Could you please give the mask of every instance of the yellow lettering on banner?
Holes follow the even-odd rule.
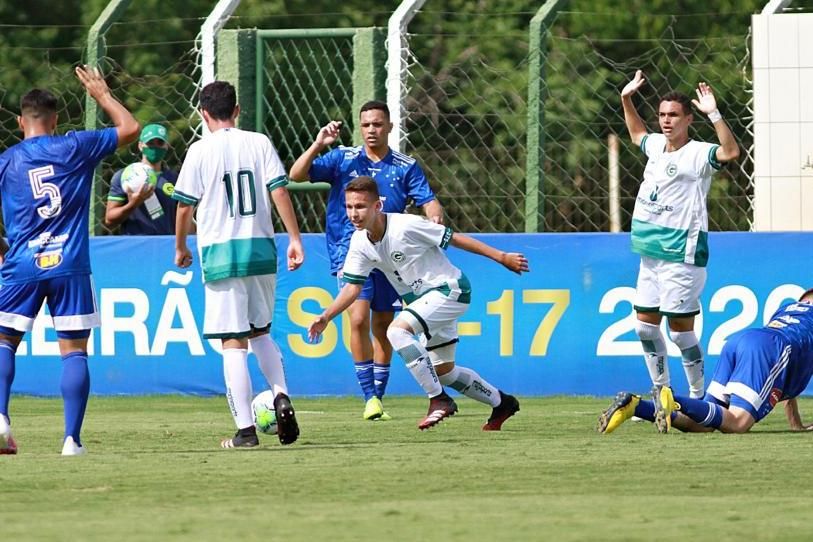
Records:
[[[529,304],[550,303],[552,306],[540,323],[533,337],[529,354],[532,356],[545,356],[553,333],[570,302],[570,291],[565,289],[557,290],[541,290],[523,290],[522,295],[522,300],[524,304]]]
[[[463,336],[480,336],[482,332],[482,327],[480,322],[458,322],[458,335]]]
[[[305,301],[311,300],[316,301],[322,309],[328,307],[333,300],[332,295],[324,289],[316,287],[302,287],[293,291],[289,297],[287,307],[288,317],[293,324],[304,328],[304,332],[300,334],[288,334],[288,344],[294,354],[306,358],[316,358],[328,356],[335,349],[338,339],[338,329],[333,322],[329,323],[322,335],[322,341],[317,344],[311,344],[306,341],[307,329],[318,314],[306,312],[302,307]]]
[[[500,317],[499,338],[499,352],[500,356],[511,356],[513,352],[514,306],[514,290],[504,290],[501,296],[496,300],[487,303],[487,313],[491,315],[496,315]]]

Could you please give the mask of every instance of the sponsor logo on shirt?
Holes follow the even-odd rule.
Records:
[[[50,232],[43,232],[35,239],[28,242],[28,248],[44,248],[50,246],[61,245],[69,238],[69,234],[54,235]]]
[[[660,186],[656,185],[652,191],[649,196],[650,201],[654,202],[657,201],[658,197],[659,187]]]
[[[35,265],[40,269],[45,270],[54,268],[62,264],[63,258],[61,251],[56,252],[48,252],[37,254],[35,257]]]

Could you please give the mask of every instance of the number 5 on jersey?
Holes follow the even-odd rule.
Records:
[[[57,185],[52,183],[44,182],[44,179],[54,176],[53,164],[43,167],[32,169],[28,171],[29,180],[35,200],[45,197],[50,199],[49,204],[38,207],[37,212],[41,218],[46,219],[52,218],[59,214],[61,210],[61,193]]]

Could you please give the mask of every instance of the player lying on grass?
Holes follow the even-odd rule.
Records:
[[[777,311],[765,327],[744,330],[732,336],[724,346],[713,377],[702,400],[673,395],[669,387],[656,385],[653,389],[653,401],[643,401],[640,396],[621,391],[599,418],[598,432],[611,433],[627,419],[636,416],[655,423],[659,431],[665,433],[672,427],[689,432],[708,432],[716,429],[728,433],[744,433],[768,414],[779,401],[786,401],[785,411],[792,430],[813,430],[813,425],[802,424],[795,398],[805,390],[813,374],[813,288],[803,294],[797,302],[786,305]]]
[[[360,295],[364,282],[374,268],[380,269],[408,305],[390,325],[386,336],[413,376],[430,398],[429,410],[418,426],[422,430],[433,426],[457,411],[457,405],[444,391],[443,386],[448,386],[469,397],[492,406],[493,411],[483,430],[500,430],[503,423],[520,409],[516,398],[497,389],[473,370],[455,365],[455,348],[458,341],[457,320],[468,310],[471,294],[470,283],[464,274],[450,262],[443,250],[450,244],[458,248],[493,259],[517,274],[529,271],[527,259],[520,253],[505,253],[472,238],[453,232],[448,228],[413,215],[384,213],[376,181],[369,177],[358,177],[345,187],[347,214],[355,229],[343,269],[344,286],[336,299],[309,327],[308,334],[310,341],[316,341],[329,322],[347,308]],[[418,338],[422,333],[425,337],[425,347]]]

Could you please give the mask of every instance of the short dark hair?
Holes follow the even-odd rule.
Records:
[[[36,88],[31,90],[22,97],[20,103],[21,116],[38,119],[51,117],[57,113],[57,98],[50,92],[43,89]]]
[[[385,102],[376,100],[372,100],[367,102],[360,107],[359,115],[366,111],[375,110],[379,110],[383,111],[386,115],[389,120],[390,116],[390,110]]]
[[[813,301],[813,288],[809,289],[800,296],[799,301],[803,301],[808,300]]]
[[[681,104],[683,111],[684,115],[689,115],[693,113],[691,100],[688,96],[684,94],[679,92],[671,91],[661,97],[661,102],[668,101],[673,102],[677,102]]]
[[[235,87],[226,81],[216,81],[206,85],[201,91],[200,98],[200,109],[205,110],[214,120],[230,120],[237,104]]]
[[[373,196],[373,199],[378,200],[380,197],[377,182],[372,178],[368,176],[359,176],[345,186],[345,192],[367,193]]]

